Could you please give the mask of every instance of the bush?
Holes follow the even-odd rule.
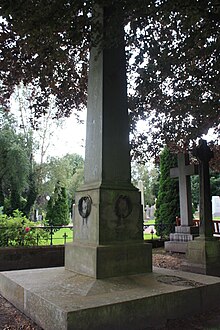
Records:
[[[43,241],[48,239],[48,233],[38,229],[36,223],[29,220],[24,216],[21,211],[15,210],[12,216],[8,216],[4,214],[0,213],[0,247],[11,246],[32,246],[37,245],[39,241]]]
[[[170,233],[174,230],[176,220],[176,216],[180,216],[179,190],[178,181],[170,177],[170,168],[177,166],[177,159],[176,155],[169,153],[171,152],[166,147],[160,155],[160,177],[158,197],[156,203],[155,221],[155,225],[156,231],[158,236],[164,237],[168,237]]]
[[[49,226],[63,226],[68,225],[70,220],[69,211],[68,201],[65,187],[60,186],[62,185],[58,181],[54,191],[54,192],[49,201],[48,200],[47,211],[46,216],[47,222]]]

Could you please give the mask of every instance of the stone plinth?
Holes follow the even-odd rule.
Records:
[[[123,330],[140,330],[152,327],[162,327],[168,319],[174,319],[200,313],[214,309],[219,299],[220,285],[220,279],[213,277],[172,270],[155,268],[153,273],[111,278],[99,280],[87,276],[83,276],[60,268],[16,271],[0,273],[0,292],[18,308],[45,330],[68,330],[72,329],[83,330]]]
[[[195,241],[188,242],[187,247],[187,251],[186,255],[187,261],[183,266],[183,270],[194,272],[202,274],[217,276],[220,276],[220,241],[214,238],[206,239],[200,237],[193,240]]]
[[[165,242],[165,251],[169,252],[186,253],[187,249],[187,243],[192,240],[199,235],[199,227],[193,226],[176,226],[175,229],[175,233],[171,233],[170,236],[170,241]]]
[[[130,275],[131,274],[139,274],[153,271],[152,270],[152,251],[151,244],[143,243],[128,243],[98,246],[93,246],[84,244],[76,243],[66,246],[66,256],[65,269],[73,271],[99,279],[110,277]]]
[[[151,244],[144,243],[143,238],[143,224],[142,209],[140,201],[140,194],[137,189],[131,185],[127,185],[122,189],[118,189],[114,186],[102,187],[92,189],[85,185],[83,189],[76,194],[76,205],[79,205],[81,200],[85,195],[90,196],[91,206],[91,213],[84,219],[77,211],[75,218],[75,235],[73,244],[66,245],[65,254],[65,268],[79,273],[97,278],[101,278],[132,274],[137,274],[152,271],[152,251]]]

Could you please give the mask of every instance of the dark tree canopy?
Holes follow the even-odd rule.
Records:
[[[96,40],[91,39],[92,9],[95,2],[101,5],[112,5],[112,15],[117,19],[124,20],[129,83],[130,91],[129,106],[133,136],[133,150],[136,157],[143,155],[144,142],[146,142],[146,150],[155,153],[166,143],[182,146],[205,133],[211,127],[217,128],[219,121],[219,98],[220,8],[219,2],[215,0],[190,0],[183,1],[175,0],[135,0],[77,0],[73,1],[63,0],[34,0],[18,1],[0,0],[2,21],[0,34],[1,48],[0,58],[2,63],[0,72],[1,88],[1,102],[5,106],[16,85],[22,83],[33,88],[30,104],[33,111],[33,117],[37,118],[46,112],[50,96],[56,96],[57,116],[67,116],[73,111],[78,111],[86,104],[89,49],[100,37],[100,29],[98,25],[93,27],[96,31]],[[136,124],[139,119],[149,120],[148,134],[136,133]],[[107,40],[108,44],[116,42],[114,26],[112,26],[112,34]]]

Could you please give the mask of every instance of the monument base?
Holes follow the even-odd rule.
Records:
[[[188,242],[187,247],[186,257],[187,261],[183,264],[182,269],[188,271],[209,275],[216,276],[220,276],[220,241],[213,238],[209,239],[200,237],[193,240],[195,241]]]
[[[199,227],[193,226],[176,226],[175,229],[175,233],[171,233],[170,236],[170,241],[165,242],[165,251],[169,252],[182,253],[186,253],[187,249],[187,246],[188,242],[194,240],[194,238],[198,236],[199,234]]]
[[[81,244],[83,243],[75,242],[74,243],[65,245],[65,268],[83,275],[91,276],[98,279],[110,277],[121,276],[151,272],[152,272],[152,244],[142,242],[124,244],[124,242],[111,245],[104,245],[100,246]]]
[[[164,243],[164,248],[166,252],[175,253],[183,253],[185,254],[187,250],[187,242],[179,241],[168,241]]]
[[[69,329],[86,330],[114,330],[118,329],[139,330],[154,327],[162,327],[168,319],[174,319],[196,314],[214,309],[219,298],[220,284],[220,278],[213,277],[172,270],[155,268],[153,273],[111,278],[100,280],[70,272],[62,268],[55,268],[4,272],[0,273],[0,293],[13,304],[45,330],[65,330]]]

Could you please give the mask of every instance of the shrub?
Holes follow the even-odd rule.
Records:
[[[161,154],[160,159],[160,177],[158,197],[156,202],[155,223],[156,230],[158,236],[167,237],[174,229],[175,224],[176,220],[176,216],[180,216],[179,193],[178,181],[170,177],[170,168],[177,166],[177,159],[176,155],[170,153],[170,151],[166,147]]]
[[[12,216],[8,216],[0,213],[0,247],[9,246],[30,246],[37,245],[39,241],[47,240],[49,234],[40,229],[38,229],[36,223],[29,220],[19,211],[15,210]]]

